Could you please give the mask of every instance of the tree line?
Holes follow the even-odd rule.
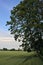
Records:
[[[0,49],[0,51],[22,51],[22,49],[18,48],[19,49],[11,48],[13,49],[2,48],[4,49]]]

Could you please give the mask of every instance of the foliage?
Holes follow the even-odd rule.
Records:
[[[14,51],[17,50],[13,48],[11,49],[10,50],[10,51]]]
[[[29,47],[29,45],[32,46],[36,51],[38,51],[36,50],[41,51],[39,50],[38,49],[40,49],[42,44],[42,46],[43,46],[42,42],[43,44],[43,42],[40,41],[42,41],[43,33],[43,21],[42,23],[43,19],[43,1],[41,0],[24,0],[19,3],[21,4],[18,4],[15,8],[14,6],[12,11],[11,9],[11,14],[10,19],[12,20],[8,21],[7,20],[7,25],[11,26],[10,27],[9,29],[12,35],[13,33],[14,35],[15,40],[19,39],[18,38],[22,38],[22,42],[23,42],[22,45],[22,47],[26,49],[27,51]],[[35,46],[39,48],[35,49],[37,48],[34,48]],[[37,41],[37,46],[35,45],[36,43]],[[19,40],[20,42],[21,39]]]
[[[1,49],[4,51],[8,51],[8,49],[6,48]]]

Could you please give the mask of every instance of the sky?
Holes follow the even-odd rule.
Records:
[[[7,21],[11,20],[10,19],[11,12],[10,14],[10,12],[13,8],[14,7],[21,2],[19,1],[21,0],[0,0],[0,48],[6,48],[11,49],[9,48],[14,48],[18,49],[20,44],[21,44],[21,42],[15,41],[13,37],[10,33],[10,31],[8,31],[8,26],[5,26]]]

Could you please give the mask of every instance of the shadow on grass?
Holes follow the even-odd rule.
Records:
[[[43,60],[43,56],[33,55],[31,56],[26,56],[24,61],[22,62],[24,63],[29,60],[33,58],[39,58],[42,62]]]
[[[24,58],[26,59],[22,62],[24,63],[29,60],[33,58],[37,57],[37,55],[32,55],[34,56],[28,56]]]
[[[39,53],[38,57],[43,61],[43,55],[40,55]]]

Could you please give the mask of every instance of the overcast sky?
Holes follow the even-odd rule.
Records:
[[[0,0],[0,48],[16,48],[17,49],[21,43],[20,41],[19,43],[15,41],[13,37],[8,30],[8,28],[9,27],[5,26],[7,21],[11,20],[10,19],[10,14],[11,16],[10,12],[14,6],[17,6],[15,5],[19,4],[20,0]]]

